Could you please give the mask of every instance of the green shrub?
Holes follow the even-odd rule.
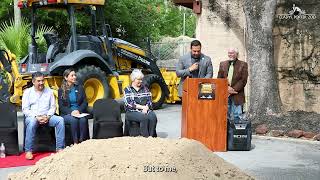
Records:
[[[28,46],[31,42],[31,37],[29,33],[31,30],[31,24],[24,20],[21,23],[21,25],[15,25],[14,21],[10,20],[9,22],[4,22],[0,24],[0,48],[9,51],[17,56],[17,61],[26,56],[28,53]],[[44,38],[43,35],[45,32],[53,32],[53,28],[45,26],[46,25],[40,25],[36,31],[36,35],[37,39],[36,40],[39,48],[39,52],[45,52],[47,48],[46,47],[46,43]]]

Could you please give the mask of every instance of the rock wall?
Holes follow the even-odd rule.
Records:
[[[275,19],[274,34],[274,54],[278,75],[281,100],[285,110],[291,111],[300,110],[320,113],[320,17],[318,11],[320,8],[320,0],[278,0]],[[227,49],[230,47],[237,47],[240,52],[240,59],[245,60],[245,21],[243,9],[243,0],[202,0],[203,5],[202,14],[198,16],[196,34],[196,38],[202,41],[203,45],[203,52],[212,57],[214,69],[214,77],[216,77],[220,61],[227,59]],[[299,13],[295,12],[290,20],[287,15],[294,12],[293,8],[300,8]],[[248,84],[246,90],[248,94],[250,84]]]
[[[320,113],[320,32],[320,14],[318,13],[320,8],[320,2],[317,0],[280,0],[278,3],[275,20],[274,35],[274,47],[275,53],[274,55],[277,66],[281,99],[284,107],[287,110],[301,110]],[[280,16],[292,13],[294,8],[299,8],[292,17],[288,17]]]

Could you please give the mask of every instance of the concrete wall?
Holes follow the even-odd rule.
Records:
[[[196,35],[197,39],[201,40],[203,47],[202,51],[213,59],[214,75],[216,78],[220,62],[228,59],[227,54],[227,49],[231,47],[236,47],[239,49],[240,55],[239,59],[245,60],[244,39],[244,30],[245,20],[241,0],[225,1],[227,0],[203,0],[202,3],[203,3],[202,14],[198,16],[197,22]]]

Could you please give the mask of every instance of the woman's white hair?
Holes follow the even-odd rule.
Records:
[[[130,75],[131,82],[132,81],[133,81],[138,78],[143,78],[144,76],[144,75],[140,69],[134,69]]]

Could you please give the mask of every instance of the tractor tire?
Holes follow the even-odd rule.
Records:
[[[87,109],[89,113],[92,113],[93,105],[95,101],[99,99],[108,98],[109,94],[109,87],[106,75],[104,71],[103,71],[98,67],[91,65],[90,65],[79,68],[77,72],[77,79],[79,84],[83,86],[84,90],[85,91],[88,104],[88,109]]]
[[[162,108],[161,107],[165,100],[165,90],[166,84],[162,82],[161,78],[157,75],[153,74],[148,74],[144,76],[143,82],[150,91],[152,95],[152,102],[154,111],[156,109]]]

